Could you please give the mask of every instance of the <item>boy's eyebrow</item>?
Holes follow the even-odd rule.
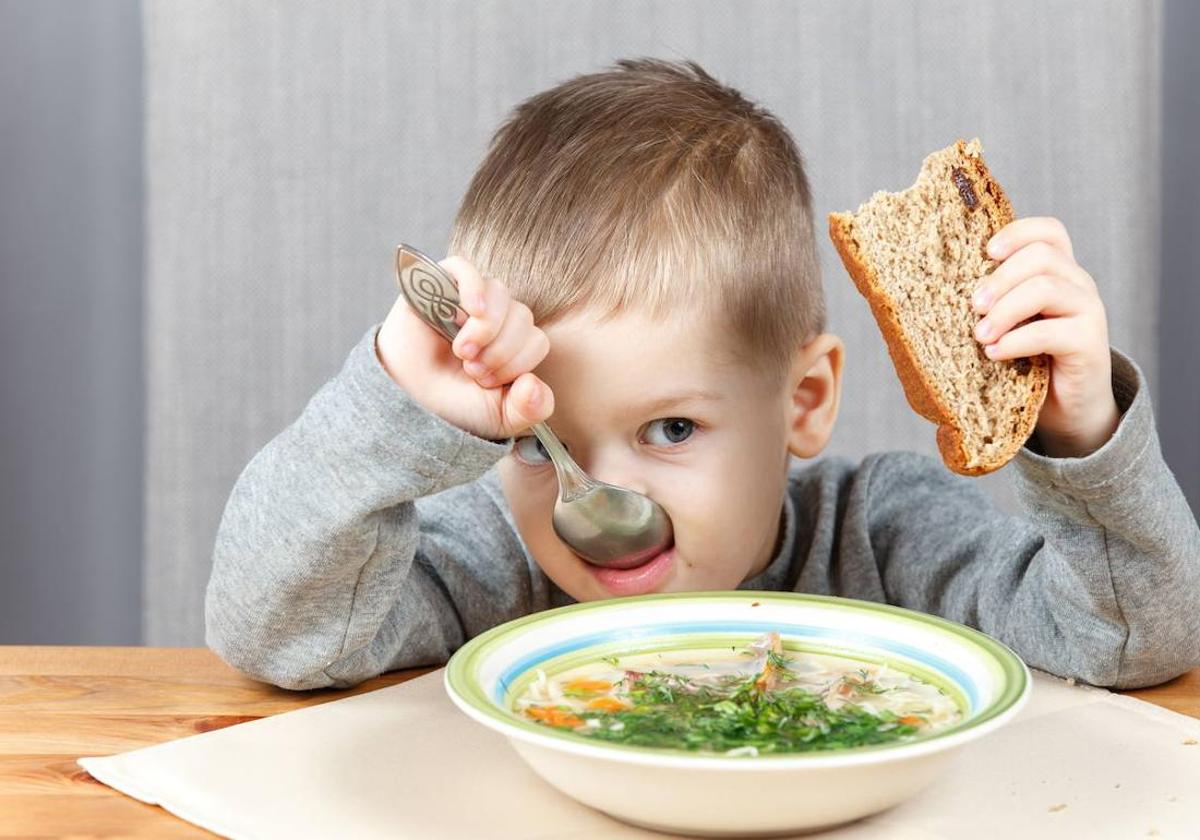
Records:
[[[712,401],[719,402],[725,399],[724,394],[704,389],[688,389],[664,394],[651,400],[633,405],[629,408],[629,412],[641,415],[651,414],[679,404],[696,401]]]

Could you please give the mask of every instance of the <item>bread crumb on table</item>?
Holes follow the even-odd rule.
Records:
[[[1049,808],[1049,812],[1056,812],[1064,810],[1068,806],[1064,803],[1059,803],[1061,804],[1054,805]]]
[[[1198,743],[1197,739],[1192,738],[1188,738],[1181,743],[1184,745],[1195,745]]]

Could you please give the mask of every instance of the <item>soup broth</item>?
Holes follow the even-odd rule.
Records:
[[[912,739],[939,731],[961,720],[961,711],[953,699],[936,686],[889,666],[824,654],[786,652],[774,631],[741,648],[692,649],[609,657],[549,676],[542,670],[514,702],[515,712],[540,724],[615,743],[734,756],[804,752],[871,745]]]

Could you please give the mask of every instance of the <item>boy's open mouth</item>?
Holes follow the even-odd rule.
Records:
[[[675,554],[675,544],[641,565],[628,569],[603,568],[584,563],[586,567],[602,586],[616,597],[644,594],[651,592],[665,581],[674,566]]]

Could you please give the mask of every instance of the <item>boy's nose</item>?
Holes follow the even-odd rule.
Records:
[[[592,456],[582,459],[576,457],[576,461],[585,472],[595,480],[653,497],[643,475],[631,458],[611,454]]]

